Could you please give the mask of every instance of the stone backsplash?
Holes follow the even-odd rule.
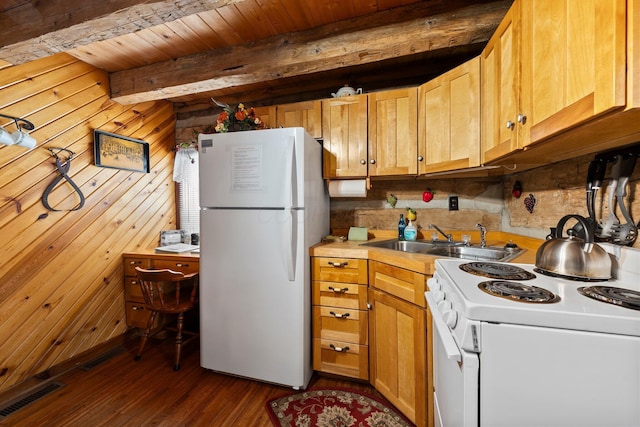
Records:
[[[405,214],[407,205],[417,211],[417,224],[424,238],[430,238],[432,231],[427,229],[430,222],[445,230],[473,230],[476,223],[482,223],[487,229],[508,232],[543,239],[565,214],[587,215],[585,188],[588,165],[594,156],[586,156],[521,172],[516,171],[501,177],[438,179],[415,178],[398,180],[374,180],[366,198],[331,198],[331,230],[343,230],[353,226],[367,227],[371,229],[396,229],[400,212]],[[638,164],[629,182],[626,201],[632,216],[637,224],[640,219],[640,166]],[[598,194],[596,207],[598,219],[609,213],[605,187]],[[459,211],[448,211],[448,195],[457,195],[459,200]],[[536,201],[532,214],[527,210],[524,201],[531,193]],[[517,199],[511,194],[516,180],[522,184],[522,195]],[[434,199],[427,203],[422,201],[422,192],[430,188],[434,193]],[[396,207],[392,208],[385,200],[392,193],[398,198]],[[640,248],[640,238],[632,247]],[[603,185],[608,184],[609,169]]]

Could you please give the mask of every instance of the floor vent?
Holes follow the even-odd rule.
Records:
[[[121,354],[125,351],[124,347],[119,346],[112,349],[100,356],[86,363],[79,366],[78,367],[83,370],[88,371],[117,355]]]
[[[43,385],[33,391],[26,396],[17,398],[17,400],[11,401],[0,407],[0,421],[17,411],[23,408],[45,396],[65,386],[64,384],[59,382],[52,382]]]

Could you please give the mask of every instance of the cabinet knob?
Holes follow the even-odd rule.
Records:
[[[375,164],[377,162],[373,159],[371,159],[370,162],[371,164]]]
[[[517,117],[517,121],[522,124],[524,125],[525,124],[527,119],[526,115],[520,114]]]
[[[424,157],[420,155],[418,157],[418,161],[422,162],[424,159]]]
[[[335,345],[331,344],[330,343],[330,348],[337,352],[345,352],[349,350],[349,348],[348,346],[342,347],[336,347]]]
[[[360,160],[360,164],[365,165],[366,164],[366,160],[362,159]]]
[[[335,313],[334,311],[330,311],[330,313],[333,317],[338,318],[345,318],[349,317],[350,314],[348,313]]]
[[[509,120],[510,121],[507,121],[506,125],[507,129],[514,130],[515,126],[515,123],[513,121]]]

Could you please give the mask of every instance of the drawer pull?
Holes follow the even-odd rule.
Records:
[[[133,311],[144,310],[144,307],[140,306],[132,306],[132,309]]]
[[[336,313],[332,311],[330,311],[330,314],[336,318],[345,318],[349,317],[350,314],[349,313],[339,314],[341,313]]]
[[[131,262],[130,260],[130,265],[142,264],[142,261],[138,261],[132,260]]]
[[[176,263],[176,267],[189,267],[189,264]]]
[[[342,263],[330,261],[329,260],[328,264],[334,267],[339,268],[348,266],[348,262],[342,262]]]
[[[342,347],[337,347],[332,344],[330,344],[330,348],[337,352],[345,352],[349,350],[349,348],[348,346]]]
[[[344,288],[334,288],[333,286],[329,286],[328,289],[336,293],[344,293],[348,291],[350,289],[346,287]]]

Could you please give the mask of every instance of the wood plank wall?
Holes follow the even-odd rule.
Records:
[[[0,113],[27,118],[37,127],[29,134],[37,140],[37,147],[31,150],[15,146],[0,146],[0,392],[34,375],[75,356],[126,331],[121,254],[126,251],[156,247],[160,230],[175,228],[176,221],[174,185],[172,180],[175,121],[172,104],[164,101],[124,106],[110,100],[107,73],[65,54],[57,55],[17,66],[0,66]],[[97,167],[93,162],[93,132],[95,128],[144,140],[150,144],[151,174]],[[69,173],[86,198],[85,206],[76,211],[49,212],[40,201],[44,190],[57,175],[54,159],[45,147],[65,147],[75,152]],[[78,198],[69,184],[59,184],[50,195],[48,203],[55,208],[70,209],[77,205]],[[0,118],[0,125],[9,132],[16,130],[12,120]]]

